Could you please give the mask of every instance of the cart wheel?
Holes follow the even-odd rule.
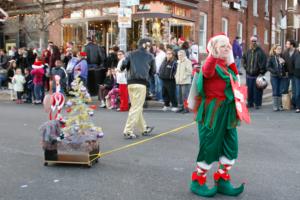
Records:
[[[48,162],[44,162],[44,166],[48,166]]]

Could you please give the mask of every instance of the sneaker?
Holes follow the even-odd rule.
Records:
[[[100,105],[98,106],[101,108],[105,108],[106,106],[107,105],[103,102],[105,101],[101,101]]]
[[[138,137],[138,136],[132,133],[124,133],[124,139],[134,139]]]
[[[147,126],[146,129],[142,134],[144,136],[150,136],[152,131],[153,131],[154,127],[151,127]]]
[[[174,112],[178,112],[179,110],[180,109],[176,107],[172,107],[171,111]]]
[[[189,110],[185,109],[181,112],[184,114],[189,113]]]
[[[296,113],[300,113],[300,109],[296,109],[295,113],[296,111]]]
[[[171,109],[169,108],[171,107],[165,106],[161,109],[165,112],[167,111]]]

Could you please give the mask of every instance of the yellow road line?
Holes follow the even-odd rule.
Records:
[[[116,152],[130,148],[144,143],[148,142],[157,138],[165,136],[169,134],[178,132],[179,131],[194,125],[197,122],[194,122],[187,124],[171,130],[166,132],[161,133],[150,138],[145,139],[140,141],[129,144],[118,148],[101,153],[100,154],[99,156],[102,157],[113,153]]]

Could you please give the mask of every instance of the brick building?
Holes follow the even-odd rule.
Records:
[[[134,43],[139,37],[146,36],[150,36],[154,37],[159,41],[168,42],[169,37],[173,34],[177,37],[184,37],[190,39],[194,39],[200,46],[201,53],[205,53],[205,47],[207,42],[210,37],[217,33],[224,32],[232,39],[239,35],[244,41],[246,46],[248,45],[250,36],[257,35],[260,43],[263,48],[268,51],[271,45],[277,43],[284,44],[286,37],[286,29],[287,25],[286,21],[288,1],[295,1],[295,24],[293,37],[299,41],[299,23],[298,19],[299,7],[296,0],[195,0],[177,1],[167,0],[163,1],[151,0],[141,0],[140,5],[132,7],[132,27],[128,32],[128,44]],[[109,46],[118,42],[118,35],[117,12],[119,1],[113,0],[97,0],[84,2],[79,0],[47,0],[47,7],[49,13],[48,17],[54,19],[58,16],[59,19],[49,25],[48,31],[49,39],[59,45],[64,45],[68,41],[73,41],[79,46],[85,43],[85,36],[93,36],[98,43],[105,46]],[[11,17],[2,27],[2,37],[3,43],[9,43],[21,46],[31,44],[31,46],[38,44],[39,36],[38,18],[40,10],[34,0],[14,0],[9,2],[11,6],[6,6]],[[59,10],[63,10],[63,14],[60,17]],[[2,0],[7,5],[8,0]]]

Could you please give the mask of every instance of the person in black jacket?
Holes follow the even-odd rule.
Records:
[[[295,92],[295,99],[296,113],[300,113],[300,52],[298,51],[296,51],[295,56],[295,61],[294,76]]]
[[[56,82],[55,77],[57,74],[60,78],[60,90],[59,92],[63,94],[66,90],[67,82],[67,74],[64,68],[63,67],[63,62],[60,60],[56,60],[55,63],[55,67],[51,69],[50,77],[51,77],[52,92],[55,93],[56,91]]]
[[[144,38],[138,42],[139,46],[137,50],[131,52],[125,59],[121,67],[121,71],[127,69],[127,75],[128,91],[131,103],[131,107],[129,111],[128,118],[123,132],[126,139],[132,139],[137,137],[133,132],[134,127],[137,126],[142,131],[142,135],[146,136],[150,134],[154,127],[149,127],[147,126],[143,116],[143,106],[145,101],[146,95],[146,87],[149,80],[150,75],[154,75],[156,71],[155,60],[153,56],[149,52],[151,45],[151,40]]]
[[[171,110],[176,113],[179,109],[178,108],[178,104],[176,94],[176,84],[175,77],[177,65],[177,61],[175,58],[174,51],[170,49],[168,49],[166,53],[166,58],[163,62],[160,68],[159,73],[159,77],[162,81],[162,95],[164,100],[164,104],[163,111],[166,111],[170,109],[170,102],[172,103],[172,107]]]
[[[266,55],[262,49],[262,48],[258,46],[257,42],[257,38],[256,36],[252,36],[250,40],[251,41],[251,45],[249,50],[243,55],[243,59],[244,67],[246,71],[246,83],[248,87],[248,107],[253,107],[255,103],[256,110],[257,109],[259,109],[262,104],[262,102],[263,90],[256,87],[256,80],[258,76],[263,75],[266,73],[266,67],[267,59]]]
[[[105,57],[101,49],[98,45],[94,44],[91,38],[89,36],[87,39],[87,45],[85,46],[85,50],[84,50],[87,54],[87,60],[89,69],[92,68],[98,68],[96,67],[104,68]]]
[[[292,83],[291,87],[292,91],[292,103],[293,107],[296,107],[296,101],[295,96],[296,98],[296,92],[294,75],[295,63],[297,51],[296,48],[296,42],[293,40],[287,40],[286,43],[286,49],[283,54],[283,58],[285,61],[286,65],[284,70],[286,73],[283,79],[282,88],[282,93],[284,94],[288,94],[289,90],[290,82]]]
[[[6,55],[6,51],[2,49],[0,49],[0,89],[2,89],[2,86],[5,81],[6,81],[7,77],[7,70],[6,70],[8,66],[8,56]]]
[[[113,48],[109,48],[109,53],[106,60],[106,67],[109,68],[116,68],[118,63],[118,60],[117,53],[119,50],[119,48],[117,47],[111,47]]]
[[[270,71],[271,75],[271,79],[273,98],[273,110],[276,111],[281,111],[284,109],[282,108],[281,87],[282,77],[284,73],[284,68],[283,68],[285,63],[284,59],[281,56],[281,52],[282,50],[280,45],[277,44],[273,46],[270,51],[270,57],[267,64],[267,70]]]

